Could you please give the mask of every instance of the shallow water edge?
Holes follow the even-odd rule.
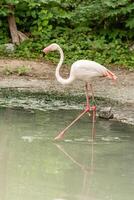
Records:
[[[0,107],[20,108],[29,109],[45,110],[72,109],[83,109],[85,104],[85,97],[84,93],[75,93],[73,94],[68,92],[59,92],[51,90],[49,91],[34,90],[31,88],[1,88],[0,91]],[[111,120],[114,120],[122,122],[128,124],[134,125],[134,111],[133,107],[134,105],[131,103],[125,103],[105,97],[101,97],[97,96],[95,98],[97,106],[97,110],[98,110],[103,107],[112,107],[113,119]]]

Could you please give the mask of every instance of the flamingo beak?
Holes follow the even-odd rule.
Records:
[[[47,47],[42,50],[46,55],[49,51],[49,48]]]

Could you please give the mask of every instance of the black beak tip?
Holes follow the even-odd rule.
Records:
[[[43,57],[45,57],[46,54],[45,53],[42,49],[41,52],[43,53]]]

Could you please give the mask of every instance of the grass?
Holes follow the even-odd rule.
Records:
[[[13,69],[9,66],[4,69],[3,74],[8,76],[9,75],[16,75],[21,76],[28,75],[30,72],[30,70],[28,66],[26,66],[22,65],[24,66],[19,66],[14,69]]]

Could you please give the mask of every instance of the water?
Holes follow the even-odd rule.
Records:
[[[93,145],[91,138],[91,129],[92,123],[88,116],[86,116],[79,121],[66,135],[63,141],[59,142],[54,142],[53,139],[62,128],[66,125],[78,114],[79,110],[54,110],[44,112],[40,111],[17,110],[8,108],[1,108],[0,111],[0,200],[73,200],[125,200],[134,199],[134,134],[133,127],[114,122],[102,121],[97,120],[96,127],[96,138]]]

